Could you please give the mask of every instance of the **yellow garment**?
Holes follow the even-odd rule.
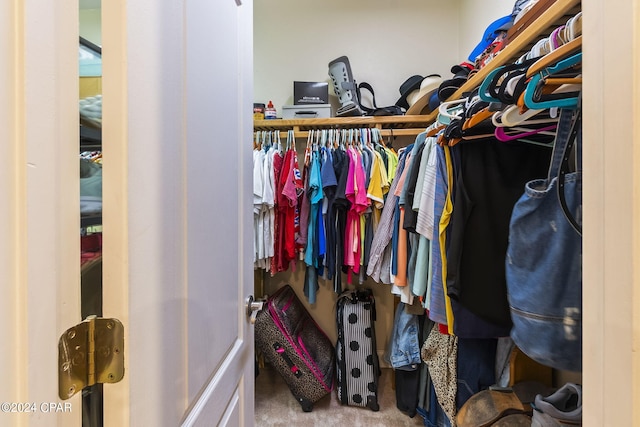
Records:
[[[367,197],[373,201],[372,208],[374,209],[381,209],[384,205],[384,196],[382,188],[382,179],[381,170],[384,169],[381,157],[379,153],[375,153],[372,164],[369,185],[367,191]]]
[[[450,223],[453,207],[451,196],[453,185],[453,171],[450,151],[450,147],[444,146],[445,159],[446,163],[448,188],[443,211],[439,224],[439,239],[442,264],[442,281],[444,290],[445,306],[447,320],[448,334],[453,335],[454,320],[451,302],[447,289],[447,269],[446,246],[446,229]]]
[[[384,162],[381,154],[377,152],[375,152],[376,157],[378,160],[380,166],[379,168],[381,180],[380,183],[383,195],[388,193],[390,186],[389,178],[388,178],[386,169],[384,166]]]
[[[387,154],[387,164],[388,162],[387,171],[387,175],[390,179],[389,180],[390,184],[394,179],[398,164],[399,160],[396,152],[388,148],[384,148]]]

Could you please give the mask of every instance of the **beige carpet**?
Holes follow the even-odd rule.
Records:
[[[343,406],[338,402],[335,391],[330,395],[325,397],[316,403],[312,412],[304,413],[281,377],[274,369],[268,365],[260,369],[260,375],[256,378],[255,393],[255,425],[260,427],[321,426],[340,427],[344,426],[353,427],[379,427],[423,426],[423,419],[418,415],[411,419],[396,408],[395,392],[392,388],[393,369],[383,369],[379,384],[379,390],[378,394],[380,407],[379,412],[374,412],[367,408]]]

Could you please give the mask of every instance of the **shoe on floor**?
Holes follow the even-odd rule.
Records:
[[[582,418],[582,393],[581,386],[571,383],[567,383],[554,393],[546,397],[538,394],[535,399],[532,421],[532,427],[551,427],[580,426]]]
[[[524,407],[514,392],[510,389],[500,391],[496,390],[488,389],[479,392],[470,397],[463,405],[460,409],[456,417],[458,427],[485,427],[490,426],[500,419],[508,415],[515,413],[524,413]]]
[[[525,414],[512,414],[499,419],[498,421],[491,425],[491,427],[531,427],[532,423],[531,417]]]

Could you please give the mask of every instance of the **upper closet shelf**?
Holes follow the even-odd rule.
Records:
[[[368,116],[342,117],[318,119],[268,120],[258,120],[254,121],[254,131],[287,130],[294,130],[296,137],[306,137],[306,132],[310,130],[316,129],[339,128],[343,129],[350,128],[378,128],[383,136],[414,136],[425,130],[429,123],[427,116],[412,115],[414,116]]]
[[[556,28],[564,24],[570,16],[576,15],[581,9],[581,0],[556,0],[524,29],[484,67],[472,76],[448,99],[451,100],[460,99],[464,93],[469,92],[478,87],[491,71],[501,66],[514,61],[532,48],[535,43],[542,38],[546,37]],[[258,131],[281,130],[294,130],[297,137],[305,137],[307,131],[312,129],[372,127],[379,128],[384,136],[399,136],[403,135],[414,136],[424,131],[437,118],[438,110],[426,115],[403,116],[359,117],[339,117],[327,119],[269,120],[254,121],[254,130]]]
[[[564,24],[568,18],[577,14],[581,11],[581,0],[556,0],[536,19],[531,24],[525,28],[484,67],[479,70],[466,81],[455,93],[450,96],[448,100],[454,100],[462,98],[463,94],[471,91],[480,86],[483,81],[493,70],[510,62],[514,62],[525,53],[529,51],[537,41],[545,37],[549,36],[554,29]],[[436,119],[438,112],[437,110],[424,117],[429,117],[428,123],[432,123]]]

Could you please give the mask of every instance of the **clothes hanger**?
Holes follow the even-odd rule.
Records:
[[[538,85],[545,76],[550,76],[573,67],[582,62],[582,53],[580,52],[562,60],[552,66],[543,69],[533,75],[524,92],[524,103],[528,108],[537,109],[542,109],[554,107],[563,108],[575,108],[578,104],[578,96],[573,96],[565,97],[561,95],[558,99],[551,99],[547,101],[537,101],[535,96],[539,96],[538,91]]]
[[[495,136],[499,141],[506,142],[512,141],[531,136],[539,134],[544,134],[549,135],[548,131],[555,130],[558,125],[554,125],[548,126],[535,130],[531,130],[520,133],[515,135],[507,134],[504,127],[497,127],[495,131]],[[550,135],[554,135],[552,132]],[[515,129],[520,129],[519,127]]]
[[[556,78],[550,77],[543,79],[546,85],[553,85],[559,87],[565,85],[582,85],[582,78],[580,74],[579,76],[573,77]]]
[[[429,126],[426,131],[426,136],[429,137],[433,137],[435,136],[446,127],[446,125],[442,124],[437,120]]]
[[[314,144],[313,143],[313,148],[315,152],[318,152],[320,146],[322,133],[322,130],[318,129],[317,131],[316,129]]]
[[[372,151],[374,147],[373,144],[372,135],[372,131],[370,128],[366,128],[365,130],[365,134],[366,138],[365,144],[369,151]]]
[[[374,128],[372,129],[371,130],[371,136],[374,148],[375,147],[380,147],[379,130],[378,128]]]
[[[497,127],[513,127],[526,124],[537,124],[557,122],[557,119],[553,118],[546,118],[532,119],[545,111],[546,110],[534,109],[527,109],[523,114],[520,110],[520,107],[516,105],[511,105],[504,110],[495,114],[492,119],[492,123]]]
[[[539,40],[527,54],[520,58],[515,64],[498,68],[490,73],[482,83],[479,89],[479,94],[482,99],[489,102],[501,102],[512,103],[524,88],[524,83],[538,71],[581,48],[581,35],[571,39],[566,35],[568,27],[565,25],[555,29],[548,38]],[[501,85],[497,83],[503,78]],[[507,72],[511,73],[502,78]]]
[[[494,112],[489,110],[489,106],[479,111],[469,118],[465,120],[461,129],[466,130],[472,128],[490,118],[494,115]]]
[[[282,149],[282,145],[280,135],[280,130],[276,130],[275,135],[276,144],[275,142],[276,149],[277,151],[282,154],[283,150]]]
[[[520,63],[516,63],[509,65],[499,67],[489,73],[479,87],[478,94],[483,101],[488,102],[502,102],[498,96],[499,94],[499,87],[506,85],[512,79],[522,75],[538,58],[529,58]]]
[[[261,150],[266,150],[267,142],[267,131],[262,131],[261,138]]]
[[[572,97],[576,98],[580,92],[582,88],[581,84],[567,84],[561,85],[547,84],[547,79],[544,78],[538,81],[536,86],[533,90],[532,98],[535,103],[539,105],[543,102],[548,101],[555,101]],[[569,81],[574,79],[560,79]]]
[[[288,130],[287,139],[287,150],[291,150],[292,148],[295,152],[296,151],[295,142],[295,134],[294,130],[290,129],[292,130]]]
[[[494,133],[482,133],[484,134],[470,135],[466,135],[462,137],[456,137],[447,139],[447,137],[443,138],[444,144],[438,144],[442,146],[444,145],[452,147],[462,142],[471,142],[477,140],[481,140],[485,139],[490,138],[494,139],[495,137]]]
[[[438,109],[438,121],[442,124],[448,125],[452,119],[459,119],[461,114],[463,113],[463,108],[462,104],[467,103],[467,98],[462,98],[457,100],[442,102]],[[442,117],[443,121],[440,121]]]
[[[307,136],[307,142],[306,147],[307,149],[310,148],[313,140],[314,130],[312,129],[308,131]]]
[[[580,51],[582,47],[582,37],[581,35],[559,47],[548,54],[540,58],[533,64],[529,68],[526,74],[527,78],[530,78],[542,71],[546,69],[553,68],[554,64],[559,64],[565,58],[570,57],[574,57],[576,52]]]

